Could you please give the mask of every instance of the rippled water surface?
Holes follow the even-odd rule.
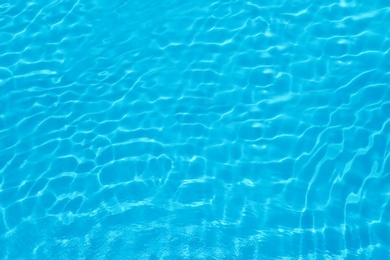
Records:
[[[390,2],[382,0],[244,1],[165,0],[161,1],[59,0],[45,1],[5,0],[0,3],[0,259],[299,259],[390,259]]]

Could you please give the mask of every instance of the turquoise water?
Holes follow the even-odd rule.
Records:
[[[390,3],[381,0],[247,1],[157,1],[61,0],[43,1],[5,0],[0,3],[0,259],[390,259]]]

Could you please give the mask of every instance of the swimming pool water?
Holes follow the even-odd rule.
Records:
[[[390,6],[387,1],[375,0],[227,1],[157,1],[61,0],[43,1],[5,0],[0,3],[0,259],[390,259]]]

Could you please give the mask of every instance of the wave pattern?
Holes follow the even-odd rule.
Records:
[[[36,1],[7,1],[0,5],[0,253],[1,259],[52,258],[122,259],[131,256],[135,259],[169,259],[182,258],[207,259],[234,259],[347,258],[362,257],[385,260],[390,249],[390,140],[390,40],[387,33],[390,23],[390,8],[382,1],[329,0],[325,1],[270,1],[261,4],[254,1],[122,1],[119,5],[114,1],[57,0],[47,3]]]

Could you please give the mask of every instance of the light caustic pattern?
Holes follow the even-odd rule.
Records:
[[[83,0],[25,1],[2,1],[0,11],[0,259],[109,259],[184,259],[310,259],[367,258],[388,259],[390,240],[390,160],[389,156],[390,110],[390,9],[385,0],[355,1],[214,1],[87,1]]]

